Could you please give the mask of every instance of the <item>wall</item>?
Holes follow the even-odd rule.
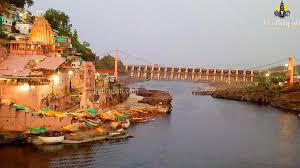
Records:
[[[46,117],[40,117],[32,116],[32,113],[27,113],[21,110],[16,111],[16,109],[12,108],[11,109],[9,105],[5,105],[1,104],[0,107],[0,131],[26,131],[30,128],[39,128],[44,127],[51,131],[57,131],[62,130],[63,127],[70,124],[72,119],[69,117],[64,118],[54,117],[50,117],[44,116]]]
[[[2,100],[6,99],[14,102],[17,104],[29,107],[33,109],[38,111],[40,108],[41,104],[41,100],[48,95],[49,91],[49,85],[32,86],[27,90],[22,89],[22,86],[12,86],[2,85],[0,86],[2,89]]]
[[[0,47],[0,64],[7,56],[7,49],[2,47]]]
[[[16,25],[16,29],[20,31],[20,33],[28,35],[30,32],[30,30],[32,26],[31,24],[17,23]]]
[[[70,92],[70,80],[69,76],[66,71],[65,73],[55,74],[59,76],[59,81],[54,82],[56,81],[50,80],[50,85],[43,85],[31,86],[27,89],[22,86],[20,86],[0,85],[0,93],[2,87],[2,91],[1,98],[3,100],[10,100],[19,105],[29,107],[37,111],[38,111],[42,108],[41,101],[44,97],[45,98],[48,94],[53,92],[55,94],[59,97],[63,97]],[[82,85],[83,82],[78,79],[80,77],[79,76],[76,72],[76,75],[72,76],[72,87],[78,89],[77,85],[78,86]],[[69,102],[71,101],[67,100],[63,99],[63,102]]]

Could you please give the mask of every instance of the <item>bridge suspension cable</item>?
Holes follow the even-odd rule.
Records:
[[[282,62],[286,61],[285,62],[289,59],[287,58],[283,58],[285,59],[281,59],[277,61],[271,63],[258,66],[248,69],[246,70],[252,70],[259,69],[264,67],[268,67],[279,63]]]
[[[142,58],[135,56],[134,55],[127,52],[123,50],[121,50],[119,49],[118,51],[123,54],[127,56],[126,60],[125,58],[124,58],[127,62],[128,60],[129,59],[134,60],[138,60],[143,62],[142,64],[146,63],[147,64],[154,64],[154,63],[143,58]],[[116,50],[109,50],[111,51],[104,52],[98,55],[98,57],[101,56],[111,55],[110,54],[112,55],[115,54],[111,52],[116,52]],[[121,58],[123,57],[121,56],[120,56]]]

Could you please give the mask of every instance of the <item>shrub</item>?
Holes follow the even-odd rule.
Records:
[[[7,40],[15,40],[17,39],[13,36],[9,36],[8,35]]]
[[[1,31],[0,34],[0,38],[6,39],[7,38],[7,34]]]

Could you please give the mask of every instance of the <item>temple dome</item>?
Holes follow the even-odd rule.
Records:
[[[53,45],[55,44],[54,39],[54,34],[52,29],[50,25],[46,19],[42,16],[38,16],[37,18],[36,16],[34,23],[33,23],[31,31],[29,37],[29,41],[33,43],[42,43],[46,45]]]

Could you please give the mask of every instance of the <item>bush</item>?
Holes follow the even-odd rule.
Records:
[[[7,40],[15,40],[17,39],[13,36],[9,36],[8,35]]]
[[[275,73],[271,73],[270,76],[270,82],[276,84],[278,84],[280,82],[285,82],[288,78],[287,73],[285,72],[273,72]]]
[[[7,34],[1,31],[0,34],[0,38],[6,39],[8,37]]]

